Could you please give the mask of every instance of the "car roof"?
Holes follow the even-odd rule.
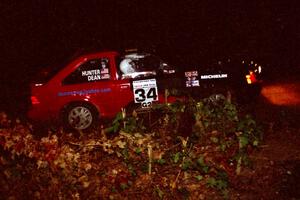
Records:
[[[116,51],[94,51],[92,52],[87,52],[80,55],[79,58],[86,57],[93,57],[101,55],[102,56],[109,56],[113,55],[114,56],[120,54]]]

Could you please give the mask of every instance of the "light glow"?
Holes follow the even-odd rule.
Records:
[[[43,86],[43,84],[41,83],[36,83],[38,84],[34,84],[34,86],[39,87],[39,86]]]
[[[261,66],[258,66],[258,73],[261,73],[262,69]]]
[[[252,81],[251,80],[250,75],[246,75],[246,80],[248,84],[252,84]]]
[[[255,73],[251,71],[250,71],[248,75],[246,75],[246,80],[248,84],[253,84],[253,83],[257,82],[257,80],[255,76]]]
[[[291,106],[300,105],[300,92],[299,87],[300,89],[300,84],[283,83],[281,84],[267,85],[262,88],[261,94],[271,103],[275,105],[282,106]]]
[[[32,105],[40,104],[40,102],[36,96],[31,96],[31,101]]]

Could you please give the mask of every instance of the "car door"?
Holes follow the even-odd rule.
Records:
[[[92,103],[99,111],[101,116],[105,116],[112,115],[115,109],[113,99],[113,93],[116,92],[113,86],[113,82],[111,74],[111,70],[110,59],[107,57],[97,57],[95,58],[87,59],[78,66],[78,67],[62,80],[62,85],[60,90],[58,93],[59,100],[63,102],[62,104],[66,104],[72,102],[78,101],[82,102],[86,101]]]

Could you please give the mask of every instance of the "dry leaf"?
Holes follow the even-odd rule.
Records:
[[[118,147],[124,149],[126,145],[126,142],[123,142],[120,140],[116,143]]]

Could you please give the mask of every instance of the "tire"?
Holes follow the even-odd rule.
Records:
[[[75,103],[68,106],[67,106],[63,114],[63,121],[65,126],[68,129],[80,131],[86,131],[91,129],[94,128],[98,121],[99,117],[98,113],[96,109],[94,106],[84,103]]]

